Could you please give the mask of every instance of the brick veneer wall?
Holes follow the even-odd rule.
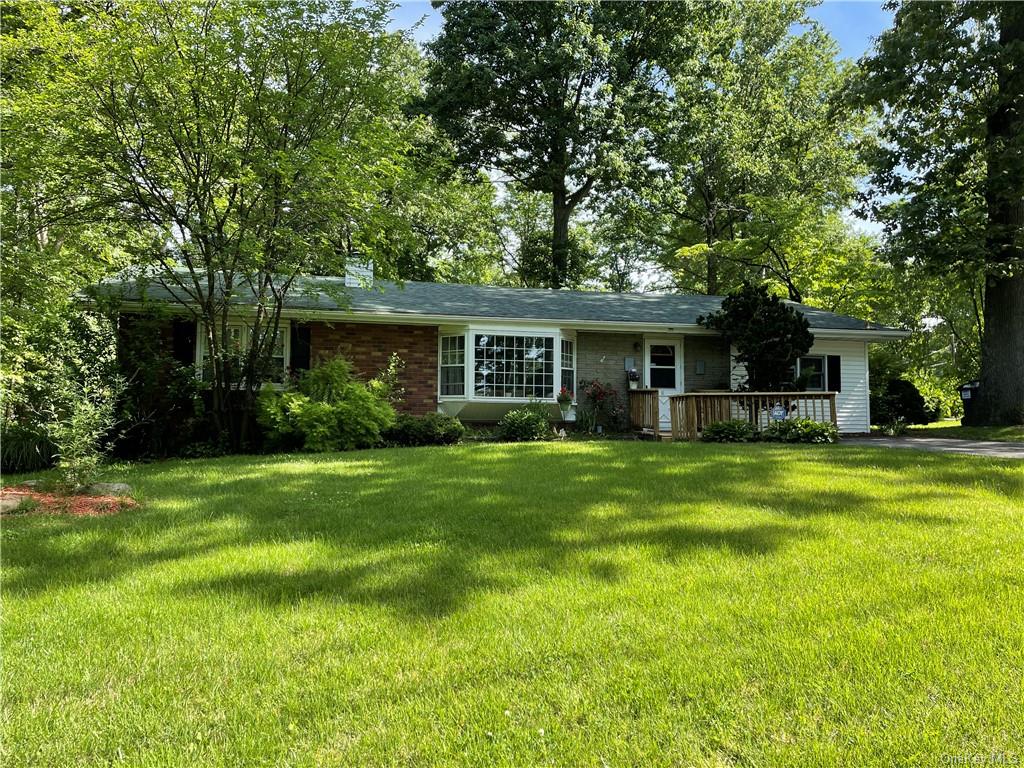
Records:
[[[687,391],[704,390],[728,390],[730,386],[730,378],[731,366],[729,345],[723,338],[712,336],[685,336],[684,341],[684,380]],[[696,374],[696,365],[699,360],[703,360],[705,364],[705,371],[703,375]]]
[[[371,378],[385,368],[391,353],[397,353],[406,364],[400,382],[405,389],[405,403],[401,409],[416,414],[422,414],[436,410],[437,402],[438,328],[433,326],[310,322],[311,362],[341,354],[353,362],[356,372],[365,379]]]
[[[578,381],[598,380],[605,383],[609,383],[621,391],[628,388],[624,363],[626,357],[634,357],[638,371],[643,367],[642,335],[634,334],[579,332],[577,336],[577,367],[576,376]],[[637,344],[641,350],[637,352]]]

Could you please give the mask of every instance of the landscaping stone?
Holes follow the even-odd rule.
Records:
[[[0,498],[0,514],[5,514],[15,511],[21,503],[24,497],[17,495],[5,495]]]
[[[86,493],[93,495],[118,496],[125,496],[131,493],[131,486],[125,483],[94,483],[85,489]]]

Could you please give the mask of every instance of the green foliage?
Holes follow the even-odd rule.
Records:
[[[916,378],[914,384],[923,398],[925,411],[929,417],[929,422],[943,419],[958,418],[963,417],[963,403],[959,391],[959,387],[950,386],[945,382],[926,376]]]
[[[59,206],[62,220],[83,223],[107,212],[137,235],[132,248],[138,272],[171,286],[207,329],[211,363],[208,380],[214,424],[238,446],[246,442],[244,417],[269,373],[274,335],[283,302],[303,274],[338,274],[356,249],[386,267],[392,250],[375,250],[377,235],[390,219],[392,192],[404,185],[408,154],[426,128],[423,119],[407,117],[403,109],[417,88],[418,56],[407,37],[387,31],[389,6],[382,1],[354,5],[317,0],[284,0],[272,3],[118,4],[94,13],[66,12],[50,3],[27,4],[26,25],[16,33],[19,50],[54,49],[43,74],[20,92],[18,106],[60,104],[60,116],[43,141],[56,163],[63,198],[76,204]],[[234,355],[223,329],[241,293],[252,292],[257,310],[245,349]]]
[[[883,425],[896,423],[909,424],[926,424],[934,420],[934,416],[928,412],[924,398],[912,382],[899,378],[892,378],[885,382],[883,387],[871,395],[870,401],[871,419],[873,424]]]
[[[72,488],[86,484],[93,478],[102,461],[105,450],[104,441],[115,425],[115,406],[124,383],[117,372],[113,327],[104,317],[91,313],[73,312],[61,306],[61,311],[44,313],[24,339],[17,366],[5,371],[3,397],[4,433],[17,434],[28,452],[50,448],[64,485]],[[38,440],[34,449],[27,446],[32,440]]]
[[[479,3],[444,3],[442,33],[427,46],[430,57],[426,94],[421,106],[454,141],[459,161],[473,169],[492,169],[551,199],[550,275],[546,283],[556,288],[565,285],[569,271],[570,217],[592,190],[623,180],[646,156],[646,131],[638,130],[655,112],[664,95],[658,61],[686,39],[679,29],[687,7],[670,3]]]
[[[892,262],[936,275],[943,284],[961,289],[962,303],[973,302],[977,330],[982,333],[980,377],[983,386],[971,414],[980,423],[1018,423],[1024,419],[1024,354],[1024,301],[1024,221],[1019,212],[1024,195],[1024,75],[1019,64],[1024,56],[1024,4],[955,2],[936,4],[894,3],[894,25],[878,38],[874,51],[860,63],[864,74],[854,91],[860,101],[879,109],[878,141],[868,147],[872,173],[864,214],[883,224],[890,235],[886,251]],[[984,295],[976,296],[981,277]]]
[[[388,402],[393,406],[397,406],[404,402],[405,390],[401,383],[402,373],[405,368],[405,363],[398,354],[393,352],[389,357],[387,365],[379,372],[377,376],[370,380],[367,385],[371,392],[377,397]]]
[[[810,350],[814,338],[809,329],[809,323],[801,313],[768,292],[766,287],[745,282],[742,287],[725,298],[720,310],[708,316],[699,317],[697,322],[707,328],[721,332],[728,342],[736,347],[736,360],[746,366],[747,386],[752,391],[777,391],[791,385],[791,369],[799,358]]]
[[[200,395],[201,383],[197,380],[194,365],[184,365],[174,358],[167,334],[173,320],[168,315],[156,311],[143,315],[121,315],[118,342],[119,370],[126,384],[117,405],[117,427],[112,451],[121,458],[159,458],[180,455],[186,447],[209,429]]]
[[[95,479],[103,460],[103,453],[100,448],[101,442],[111,428],[114,416],[114,403],[112,398],[91,398],[84,391],[76,395],[76,401],[71,411],[49,422],[47,426],[48,435],[56,450],[58,472],[63,486],[72,490],[89,485]]]
[[[272,449],[317,452],[351,450],[372,447],[381,443],[382,434],[395,423],[395,412],[388,400],[351,376],[351,363],[338,357],[319,365],[304,374],[295,390],[279,392],[264,388],[257,401],[257,421],[263,429],[267,446]]]
[[[579,405],[577,413],[577,429],[584,431],[591,431],[598,425],[612,431],[620,431],[626,428],[627,411],[624,399],[620,392],[609,383],[594,380],[589,382],[581,381],[577,395]]]
[[[46,432],[36,425],[4,420],[0,429],[0,471],[7,473],[18,473],[34,471],[52,466],[56,451]]]
[[[819,422],[809,419],[789,419],[773,422],[763,429],[760,434],[760,439],[767,442],[802,443],[832,443],[838,441],[838,431],[836,426],[830,422]]]
[[[758,436],[753,424],[749,420],[737,419],[724,421],[714,422],[705,426],[701,433],[701,440],[705,442],[729,443],[736,442],[753,442],[757,440]]]
[[[625,185],[605,209],[604,218],[638,218],[641,225],[619,235],[641,239],[680,291],[723,294],[740,286],[743,280],[768,280],[797,302],[820,289],[843,285],[848,262],[871,256],[867,242],[852,232],[841,216],[856,191],[856,179],[862,172],[855,143],[864,130],[864,113],[842,102],[843,90],[855,72],[839,62],[836,42],[806,14],[811,2],[707,3],[692,7],[686,42],[665,65],[671,84],[667,103],[655,131],[654,162]]]
[[[345,396],[349,386],[354,380],[352,363],[343,357],[337,356],[322,361],[301,374],[296,387],[298,392],[314,401],[332,404],[341,401]]]
[[[549,419],[543,405],[528,405],[508,411],[499,421],[497,427],[497,432],[500,439],[509,442],[520,442],[550,439]]]
[[[385,431],[382,438],[387,445],[405,446],[449,445],[458,443],[467,431],[459,419],[445,414],[432,412],[419,416],[408,414],[399,414],[394,425]]]

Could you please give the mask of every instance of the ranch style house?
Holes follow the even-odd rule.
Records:
[[[671,431],[671,398],[688,393],[724,393],[737,388],[745,375],[722,336],[697,324],[697,318],[720,309],[722,296],[614,293],[373,280],[372,267],[341,277],[301,277],[285,301],[274,357],[282,374],[307,369],[322,358],[340,354],[351,360],[358,375],[374,377],[396,352],[404,362],[405,410],[418,415],[438,410],[471,422],[493,422],[511,408],[531,401],[554,402],[562,386],[574,393],[581,382],[599,380],[627,392],[629,370],[636,369],[638,381],[631,384],[649,400],[645,424],[630,392],[634,426],[658,433]],[[796,373],[805,383],[804,392],[827,394],[840,433],[869,432],[868,344],[907,336],[909,332],[803,305],[793,304],[808,320],[815,340],[810,352],[798,361]],[[156,280],[121,279],[104,281],[103,293],[119,297],[123,323],[155,302],[169,308],[167,339],[176,357],[202,375],[205,353],[204,334],[182,304],[181,289]],[[251,312],[242,296],[230,332],[243,342]]]

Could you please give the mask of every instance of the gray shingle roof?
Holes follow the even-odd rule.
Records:
[[[718,310],[723,297],[682,294],[648,294],[571,291],[438,283],[376,281],[373,288],[345,288],[343,277],[310,277],[301,279],[284,304],[288,309],[317,311],[326,313],[350,311],[366,313],[453,318],[520,320],[544,320],[680,326],[696,325],[698,317]],[[800,304],[792,304],[809,319],[812,329],[871,331],[896,330],[878,324]],[[143,285],[135,281],[107,280],[99,286],[102,293],[118,295],[127,300],[171,301],[178,290],[152,282]]]

